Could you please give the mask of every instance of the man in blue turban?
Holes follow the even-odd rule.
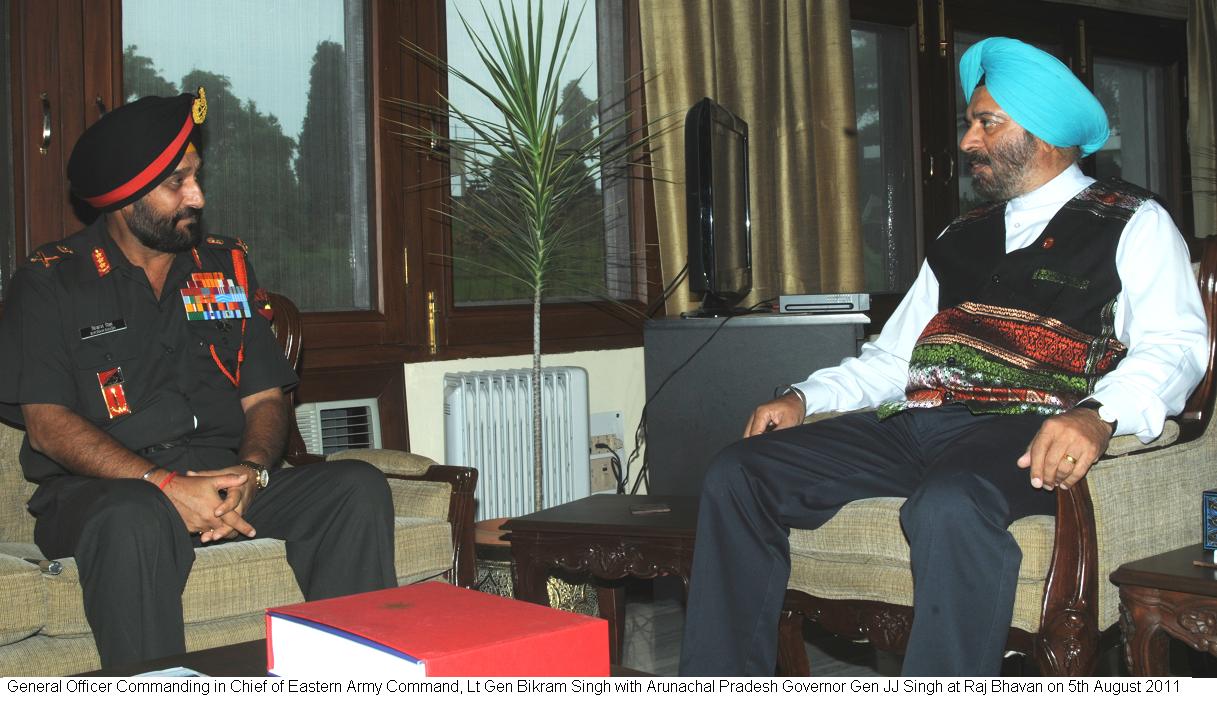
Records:
[[[853,500],[877,497],[903,497],[899,518],[908,543],[914,613],[903,667],[905,675],[969,676],[998,674],[1013,614],[1021,552],[1007,527],[1023,516],[1055,514],[1054,489],[1068,490],[1082,479],[1115,434],[1133,434],[1146,443],[1162,433],[1166,416],[1178,414],[1207,366],[1206,323],[1186,246],[1169,216],[1149,191],[1116,179],[1098,181],[1081,173],[1076,160],[1100,149],[1108,137],[1107,116],[1097,100],[1058,59],[1015,39],[989,38],[968,49],[960,63],[960,79],[969,101],[962,143],[976,192],[992,201],[953,221],[932,244],[916,281],[877,339],[837,367],[819,370],[753,411],[742,440],[720,451],[708,469],[701,497],[681,668],[682,674],[765,675],[775,671],[778,620],[791,570],[789,529],[817,529]],[[868,409],[815,423],[802,423],[809,413]]]

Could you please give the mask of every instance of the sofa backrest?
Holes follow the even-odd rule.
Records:
[[[0,422],[0,542],[33,543],[34,521],[25,506],[37,485],[25,480],[19,462],[19,452],[25,433]]]

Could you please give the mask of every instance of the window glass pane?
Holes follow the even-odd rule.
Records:
[[[11,150],[12,136],[10,93],[11,79],[9,26],[7,20],[10,15],[9,1],[3,0],[0,4],[0,65],[0,169],[2,173],[0,177],[0,292],[12,273],[16,232],[13,217],[13,184],[12,180],[13,166]]]
[[[966,213],[985,201],[972,190],[966,156],[962,152],[958,156],[958,177],[959,213]],[[955,78],[957,131],[956,146],[961,141],[966,130],[965,114],[968,104],[964,97],[962,87],[959,82],[957,63],[954,72]],[[955,55],[957,60],[972,46],[989,35],[959,31],[955,35]],[[1033,42],[1028,43],[1065,61],[1065,57],[1059,47]]]
[[[913,120],[911,116],[911,65],[908,32],[903,28],[855,21],[852,27],[856,116],[859,134],[859,208],[863,230],[866,289],[873,292],[906,290],[916,273],[916,226],[915,203],[916,189],[913,153]]]
[[[368,155],[364,0],[123,0],[124,92],[127,102],[146,95],[170,95],[205,87],[210,107],[203,138],[206,230],[247,241],[262,285],[291,297],[305,311],[370,309]]]
[[[1165,106],[1163,98],[1164,70],[1160,67],[1136,62],[1096,57],[1094,62],[1096,94],[1107,112],[1111,131],[1109,139],[1096,155],[1096,177],[1117,177],[1159,193],[1165,188],[1164,135]]]
[[[510,253],[524,251],[517,236],[471,226],[468,211],[485,206],[483,198],[505,173],[493,160],[474,158],[458,149],[451,159],[451,242],[454,301],[459,306],[530,302],[530,288],[518,278],[530,278]],[[633,292],[628,222],[624,205],[624,193],[612,183],[606,184],[594,172],[585,170],[584,183],[572,206],[556,215],[579,228],[556,248],[560,261],[549,270],[545,288],[547,300],[582,299],[604,296],[620,298]],[[621,109],[620,103],[609,98],[622,82],[624,69],[605,57],[621,58],[619,31],[612,8],[620,8],[619,1],[572,3],[568,23],[579,20],[569,55],[559,77],[560,99],[559,140],[598,128],[601,113]],[[462,18],[477,36],[495,50],[480,0],[446,0],[447,58],[452,67],[482,86],[493,88],[491,77],[480,59]],[[471,119],[503,124],[502,116],[486,98],[450,74],[448,81],[448,99]],[[545,56],[551,53],[563,0],[540,0],[533,7],[544,11]],[[475,138],[473,130],[454,116],[449,125],[450,136],[459,142]],[[498,25],[497,5],[488,2],[491,15]],[[515,3],[515,10],[524,15],[525,3]],[[596,104],[597,97],[605,97],[604,104]]]

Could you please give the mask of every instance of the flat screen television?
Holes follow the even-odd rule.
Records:
[[[751,291],[752,282],[748,163],[748,124],[711,99],[703,98],[688,111],[685,123],[685,139],[689,286],[693,293],[702,295],[701,309],[685,316],[719,316],[745,312],[735,308]]]

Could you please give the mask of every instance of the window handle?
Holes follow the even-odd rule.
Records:
[[[946,164],[947,173],[944,181],[950,182],[955,176],[956,166],[956,156],[953,150],[947,149],[944,153]]]
[[[930,183],[934,179],[935,171],[935,163],[934,154],[931,152],[926,152],[927,173],[923,181],[926,183]]]
[[[42,108],[42,127],[41,142],[39,146],[39,153],[47,156],[52,140],[51,106],[47,92],[41,92],[40,97]]]

